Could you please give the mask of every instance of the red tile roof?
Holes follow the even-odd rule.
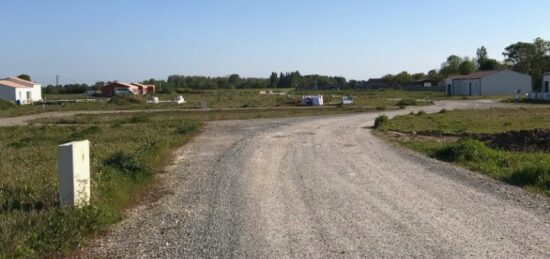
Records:
[[[33,86],[37,83],[30,81],[29,81],[15,77],[9,77],[4,80],[6,80],[19,84],[31,87],[35,87]]]
[[[138,86],[129,83],[118,81],[116,81],[110,84],[107,85],[116,84],[117,84],[122,86],[130,88],[134,88]]]
[[[451,79],[456,80],[476,79],[479,79],[496,74],[502,72],[501,70],[493,70],[491,71],[481,71],[472,73],[468,75],[464,75],[452,76]]]
[[[5,80],[0,80],[0,85],[9,87],[14,88],[31,88],[33,87],[29,86],[18,83],[4,79]]]

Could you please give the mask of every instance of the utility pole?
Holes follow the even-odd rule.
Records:
[[[58,75],[56,75],[56,89],[59,85],[59,80],[60,76]]]

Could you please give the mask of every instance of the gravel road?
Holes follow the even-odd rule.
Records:
[[[129,212],[127,219],[113,227],[111,232],[95,241],[74,257],[175,258],[249,257],[253,258],[414,257],[446,258],[453,257],[526,258],[550,258],[550,199],[526,193],[521,189],[503,184],[474,173],[397,148],[374,137],[368,128],[378,113],[313,118],[210,122],[202,134],[177,152],[177,158],[166,174],[161,175],[165,196],[153,203],[140,206]],[[429,112],[457,108],[484,108],[497,104],[481,101],[446,101],[421,109]],[[414,109],[386,112],[390,116],[407,113]]]

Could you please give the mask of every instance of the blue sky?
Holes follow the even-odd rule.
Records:
[[[424,72],[437,67],[451,54],[474,57],[476,48],[484,44],[493,58],[502,59],[501,53],[505,47],[518,41],[531,41],[538,36],[550,40],[550,1],[544,0],[515,1],[509,0],[458,0],[454,1],[432,0],[403,0],[383,1],[353,0],[331,1],[323,0],[129,0],[2,0],[0,4],[0,27],[2,60],[0,67],[0,77],[28,73],[37,81],[46,84],[55,82],[55,74],[61,75],[61,83],[106,81],[111,80],[138,81],[150,78],[162,79],[172,74],[217,76],[238,73],[243,76],[266,77],[273,71],[300,71],[304,74],[312,73],[344,76],[349,79],[367,79],[401,71]]]

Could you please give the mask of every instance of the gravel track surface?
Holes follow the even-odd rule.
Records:
[[[535,195],[477,174],[387,144],[373,136],[369,129],[378,113],[328,117],[210,122],[203,133],[177,152],[177,157],[167,173],[160,176],[166,195],[155,202],[137,207],[129,212],[127,219],[113,227],[111,232],[95,241],[74,257],[176,258],[249,257],[253,258],[414,257],[447,258],[451,257],[550,258],[550,199]],[[444,101],[434,106],[386,112],[392,116],[420,109],[429,112],[458,108],[484,108],[498,104],[481,101]]]

